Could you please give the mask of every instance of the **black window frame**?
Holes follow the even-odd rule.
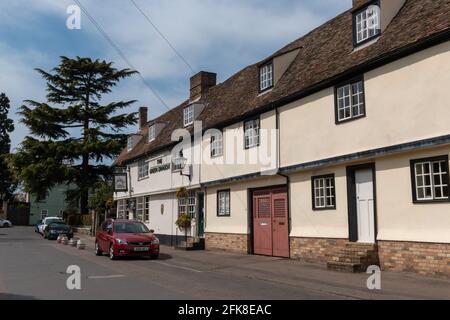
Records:
[[[243,122],[243,137],[244,149],[247,150],[259,147],[261,144],[261,116],[257,116],[257,117],[250,118],[244,121]],[[257,121],[259,122],[258,133],[258,144],[253,146],[246,146],[246,124],[253,121]]]
[[[365,82],[364,75],[359,75],[357,76],[342,82],[334,86],[334,98],[335,120],[335,124],[338,125],[357,120],[367,117],[367,110],[366,97]],[[362,82],[363,97],[364,113],[360,115],[351,117],[350,119],[339,120],[339,110],[338,93],[338,89],[345,86],[350,85],[350,86],[358,82]],[[350,107],[353,108],[353,106]]]
[[[258,69],[258,89],[259,93],[262,93],[267,91],[273,88],[274,86],[274,70],[275,72],[273,60],[271,60],[261,65],[260,65]],[[264,89],[262,89],[261,82],[261,69],[269,65],[270,65],[272,66],[272,85]]]
[[[354,48],[357,48],[381,36],[382,33],[381,28],[381,16],[379,17],[380,21],[380,32],[377,34],[367,39],[360,42],[357,42],[356,16],[367,9],[369,6],[376,5],[380,8],[380,12],[381,10],[381,1],[379,0],[372,0],[363,6],[358,8],[354,11],[352,13],[352,28],[353,44]]]
[[[450,186],[449,155],[444,155],[440,156],[417,159],[410,160],[411,184],[412,188],[412,200],[414,204],[419,204],[442,203],[446,203],[450,202]],[[445,162],[447,174],[445,175],[446,181],[448,189],[447,199],[434,199],[420,200],[417,198],[416,173],[415,168],[416,164],[426,162],[436,162],[438,161],[443,161]],[[434,183],[432,180],[432,188],[434,188]],[[433,171],[432,174],[433,176]]]
[[[336,189],[336,185],[335,174],[333,173],[334,174],[329,174],[313,176],[311,178],[311,189],[312,207],[313,211],[319,211],[336,210],[337,208]],[[326,206],[322,208],[320,207],[316,207],[315,198],[315,180],[322,179],[330,179],[328,178],[332,178],[333,187],[333,191],[332,195],[333,195],[334,202],[333,206]],[[326,204],[326,193],[325,191],[325,206]]]
[[[217,217],[231,217],[231,189],[224,189],[220,190],[217,190],[217,193],[216,198],[217,196],[216,203],[216,213]],[[219,194],[226,192],[227,192],[229,196],[228,198],[229,200],[229,204],[228,202],[229,208],[229,213],[225,215],[223,215],[219,214],[220,202]]]

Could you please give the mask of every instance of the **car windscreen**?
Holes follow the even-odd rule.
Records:
[[[114,226],[114,232],[119,233],[150,233],[149,229],[143,224],[141,223],[115,223]]]
[[[48,225],[54,223],[62,223],[64,222],[60,220],[62,219],[50,219],[44,222]]]
[[[64,222],[57,221],[59,222],[54,222],[49,224],[49,227],[52,228],[62,228],[67,227],[67,224],[66,226]]]

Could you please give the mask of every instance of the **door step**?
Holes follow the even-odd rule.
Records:
[[[180,241],[175,247],[175,249],[180,250],[190,251],[205,250],[205,239],[201,238],[190,238],[186,241]]]
[[[327,263],[327,268],[330,270],[345,272],[356,273],[361,272],[365,272],[369,266],[374,265],[379,265],[378,249],[375,244],[347,243],[345,247],[341,249],[335,254],[330,256],[330,259]]]

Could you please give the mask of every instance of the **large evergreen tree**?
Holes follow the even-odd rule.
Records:
[[[111,168],[103,161],[115,158],[123,148],[127,138],[122,129],[137,122],[137,114],[118,114],[122,110],[136,101],[123,101],[104,104],[103,99],[119,81],[136,73],[130,69],[117,70],[108,62],[79,57],[72,59],[61,57],[60,65],[50,73],[40,69],[36,69],[47,82],[47,102],[25,101],[19,112],[23,117],[22,121],[30,130],[32,137],[26,137],[13,159],[14,166],[27,191],[35,193],[42,197],[56,184],[65,183],[77,186],[69,195],[69,200],[79,200],[81,213],[87,215],[89,191],[100,178],[111,174]]]
[[[7,96],[3,92],[0,95],[0,211],[1,209],[1,202],[9,199],[12,195],[14,189],[14,185],[11,172],[10,172],[8,164],[8,159],[10,151],[11,145],[11,141],[9,135],[14,129],[13,120],[8,118],[8,114],[10,109],[10,101]]]

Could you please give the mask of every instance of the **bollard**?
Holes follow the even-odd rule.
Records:
[[[67,237],[66,236],[62,236],[61,240],[61,244],[65,245],[69,244],[67,243],[69,242]]]
[[[57,239],[57,243],[61,243],[62,237],[61,235],[58,235]]]
[[[76,240],[72,239],[71,238],[68,242],[68,245],[71,246],[75,247],[77,243]]]
[[[81,240],[78,240],[77,243],[77,248],[80,250],[84,250],[86,247],[85,243]]]

